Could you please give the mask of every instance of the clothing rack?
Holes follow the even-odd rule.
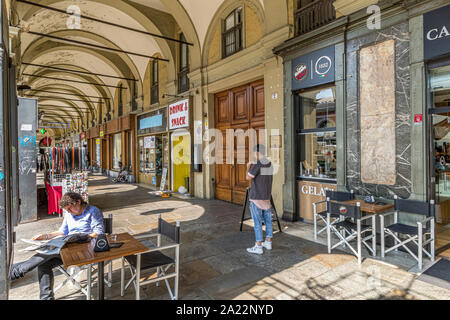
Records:
[[[49,169],[51,174],[69,174],[73,171],[82,171],[87,170],[87,147],[52,147],[49,151],[49,162],[50,160]]]

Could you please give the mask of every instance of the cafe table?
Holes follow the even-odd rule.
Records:
[[[97,263],[98,267],[98,300],[104,300],[104,262],[126,256],[142,253],[149,249],[128,233],[121,233],[117,235],[116,242],[123,242],[124,244],[118,248],[112,248],[108,251],[100,252],[94,252],[93,246],[90,242],[86,243],[68,243],[61,249],[60,254],[61,258],[66,269],[72,266],[76,266],[80,267],[86,265]],[[112,243],[110,235],[107,235],[108,241]]]
[[[364,212],[374,214],[378,214],[394,208],[394,204],[386,204],[368,203],[361,199],[354,199],[350,200],[344,201],[339,202],[343,204],[355,206],[358,201],[360,204],[360,210]]]

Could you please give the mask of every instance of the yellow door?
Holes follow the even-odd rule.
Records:
[[[178,192],[179,186],[184,186],[188,190],[190,186],[186,186],[185,179],[189,177],[190,173],[190,138],[188,134],[184,135],[172,135],[172,191]]]

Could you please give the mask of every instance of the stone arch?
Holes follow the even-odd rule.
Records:
[[[209,50],[213,41],[217,36],[218,25],[220,26],[219,30],[220,44],[219,52],[220,56],[219,60],[222,60],[221,39],[222,31],[221,26],[221,22],[235,9],[241,6],[243,7],[248,6],[253,9],[256,13],[261,25],[262,31],[262,37],[266,33],[265,22],[265,14],[264,9],[261,4],[258,0],[225,0],[217,10],[210,22],[206,35],[204,44],[202,52],[202,61],[203,65],[208,65]],[[244,19],[244,29],[247,28],[246,19]]]
[[[165,34],[159,27],[160,24],[156,22],[151,18],[146,15],[139,9],[139,5],[131,2],[121,1],[99,0],[92,0],[89,2],[96,2],[116,9],[124,13],[143,27],[147,31],[156,34],[170,36],[170,34]],[[174,80],[175,78],[174,55],[170,45],[168,44],[166,40],[160,38],[154,37],[154,39],[164,55],[165,58],[169,59],[168,67],[170,76],[171,75]],[[22,20],[28,20],[35,14],[42,9],[34,6],[27,6],[22,18]],[[64,0],[41,0],[39,3],[43,5],[50,6],[60,2],[64,2]],[[174,3],[179,1],[170,1]]]
[[[177,23],[182,31],[187,41],[188,42],[193,43],[193,46],[189,46],[189,63],[191,72],[197,69],[202,67],[201,48],[199,38],[196,30],[191,18],[183,6],[180,1],[166,0],[161,0],[161,1],[175,19]],[[171,74],[172,76],[172,71],[168,69],[169,81],[172,81]],[[175,80],[176,76],[176,70],[174,69],[173,80]],[[175,63],[173,68],[176,68]],[[164,50],[162,54],[165,54]]]

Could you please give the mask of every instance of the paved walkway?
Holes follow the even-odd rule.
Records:
[[[273,250],[260,256],[247,253],[245,249],[253,245],[254,237],[251,221],[246,221],[243,232],[239,232],[241,207],[217,200],[162,198],[150,195],[151,190],[132,184],[113,184],[104,176],[91,176],[89,190],[90,202],[103,210],[104,215],[113,214],[113,228],[115,233],[126,232],[137,234],[150,231],[156,227],[157,214],[170,221],[181,221],[180,299],[450,299],[450,291],[418,280],[414,260],[402,252],[394,253],[384,260],[380,258],[366,258],[359,267],[355,257],[343,251],[336,251],[328,255],[324,237],[319,237],[319,244],[312,240],[312,226],[308,224],[282,222],[283,233],[275,232]],[[21,279],[11,283],[10,299],[39,299],[36,269]],[[17,229],[17,239],[30,237],[34,234],[56,230],[63,219],[55,217],[21,225]],[[113,286],[105,290],[106,299],[135,299],[134,287],[128,289],[124,298],[120,297],[120,260],[115,260],[113,275]],[[169,299],[164,285],[158,288],[149,284],[141,293],[141,299]],[[66,286],[55,294],[56,299],[85,299],[74,287]],[[18,239],[15,250],[15,262],[22,261],[32,254],[17,251],[27,245]],[[65,278],[55,271],[55,286]],[[97,290],[94,284],[93,292],[95,298]],[[85,273],[80,280],[85,281]]]

